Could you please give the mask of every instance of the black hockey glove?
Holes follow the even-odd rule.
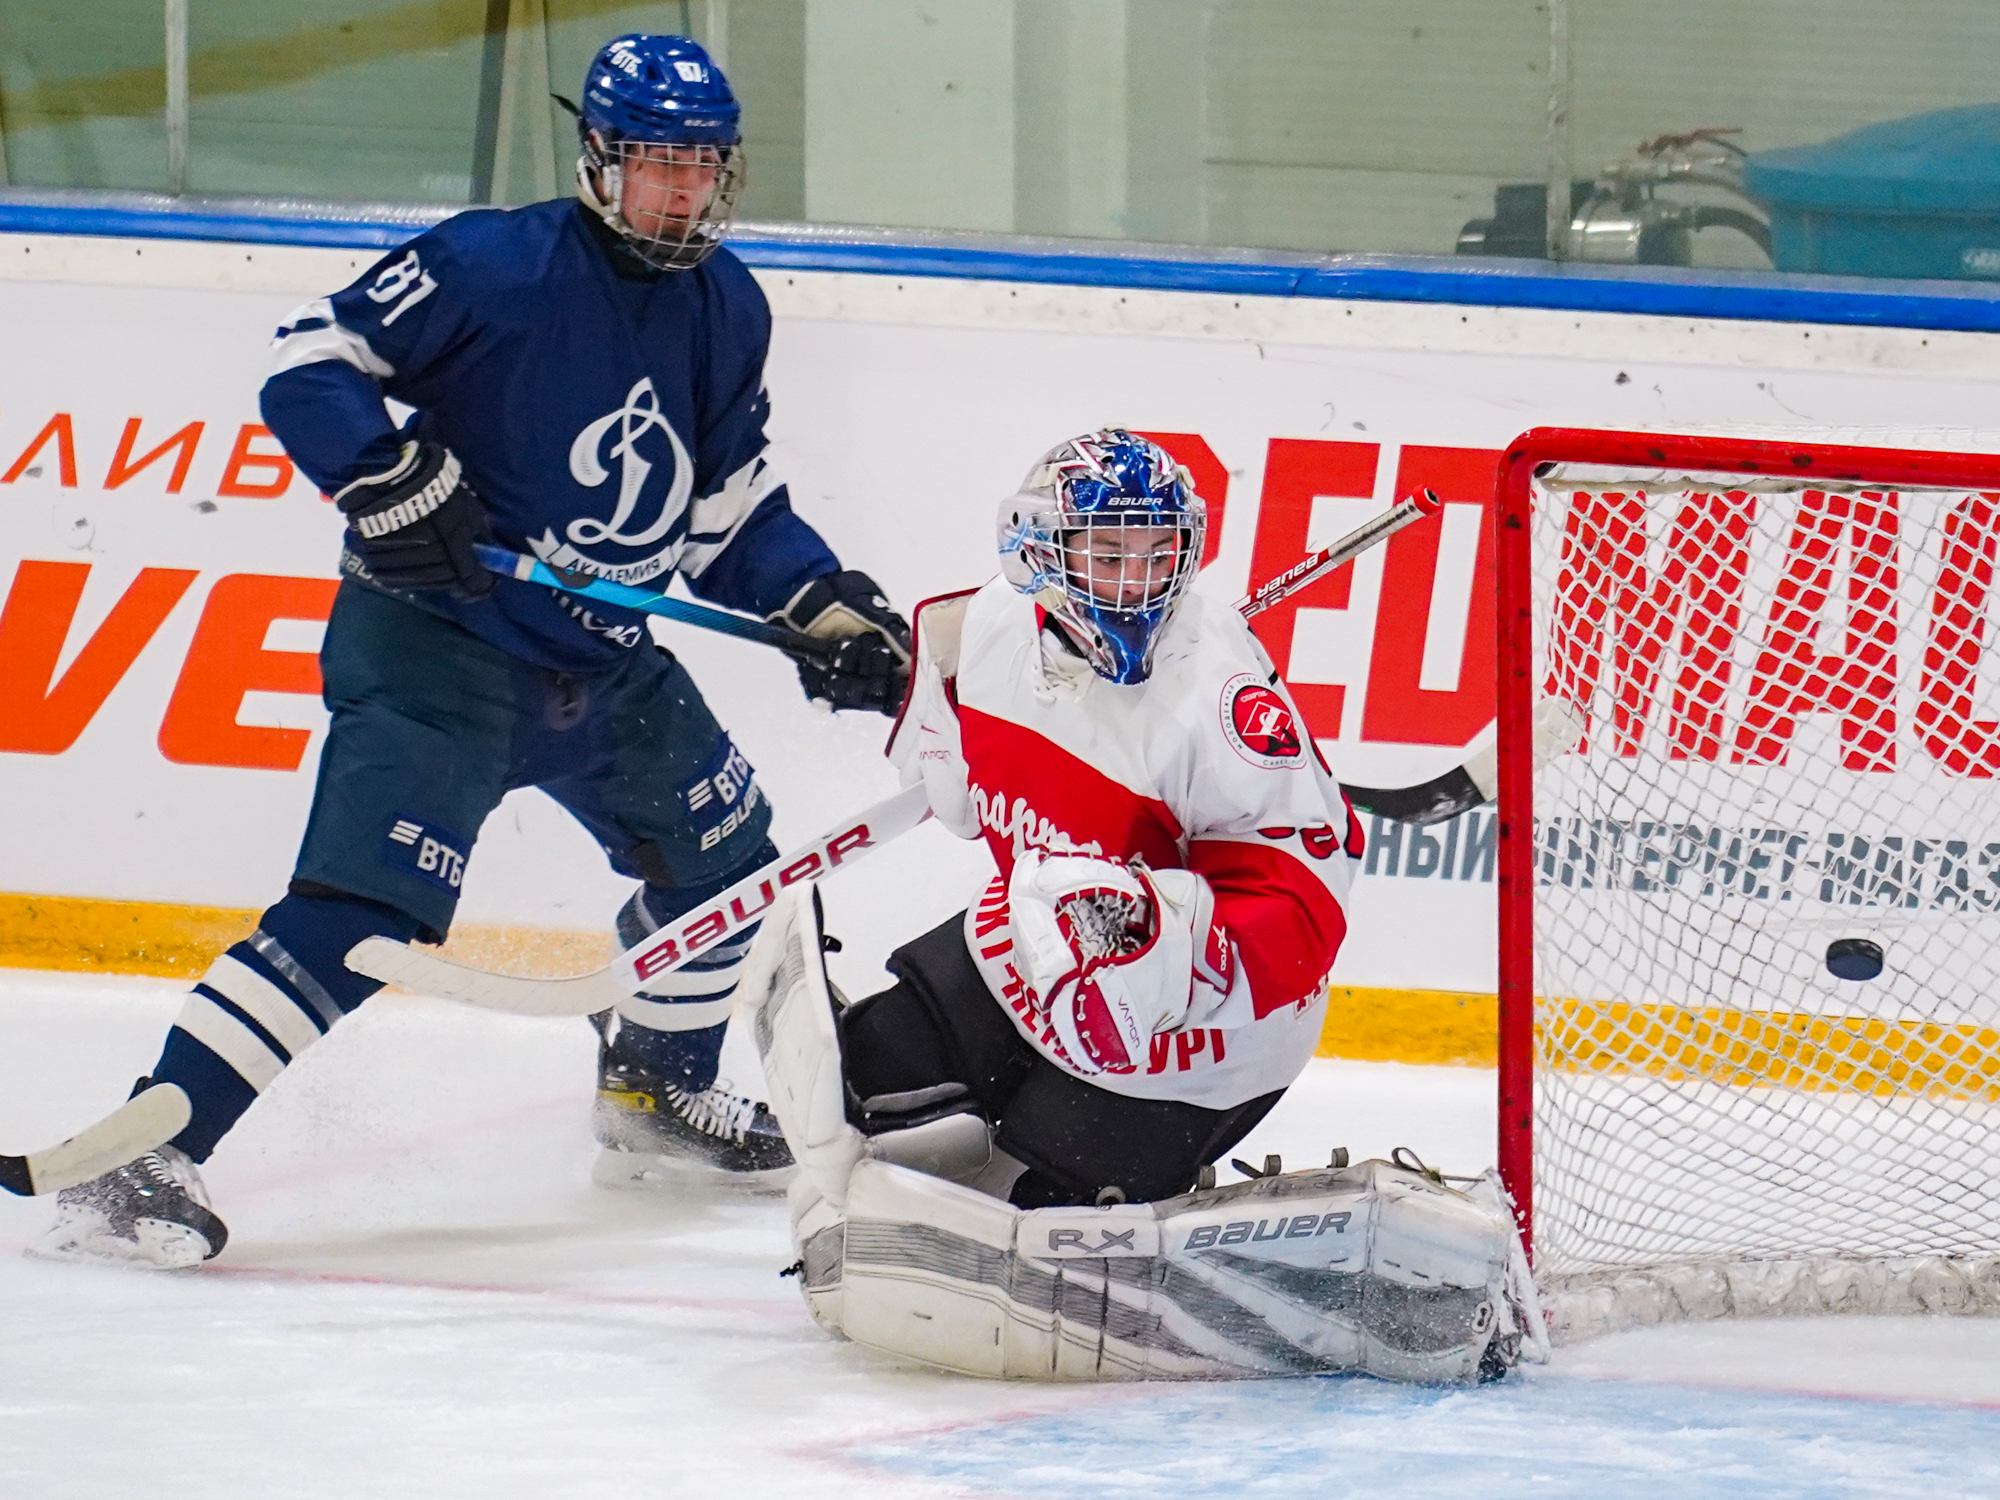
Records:
[[[869,576],[851,569],[814,579],[769,619],[806,635],[836,643],[833,664],[825,667],[804,662],[797,665],[807,698],[828,703],[835,709],[870,709],[892,716],[898,712],[906,690],[910,666],[910,629]]]
[[[495,577],[478,563],[472,547],[485,533],[484,513],[478,497],[463,476],[459,458],[442,444],[406,442],[400,462],[392,470],[351,482],[333,498],[348,520],[347,546],[385,587],[407,590],[443,590],[460,599],[478,599],[492,590]]]

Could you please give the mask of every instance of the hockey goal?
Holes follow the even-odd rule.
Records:
[[[1558,1340],[1649,1322],[1750,1313],[2000,1311],[2000,649],[1992,650],[2000,453],[1949,452],[1902,435],[1826,441],[1540,429],[1511,445],[1499,474],[1500,1152]],[[1552,697],[1573,707],[1581,731],[1535,768],[1532,740]]]

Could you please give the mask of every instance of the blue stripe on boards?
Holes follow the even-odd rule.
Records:
[[[801,226],[754,225],[731,237],[731,249],[757,268],[1260,296],[1294,297],[1982,332],[2000,331],[2000,285],[1548,262],[1500,257],[1324,255],[930,232],[847,231]],[[203,208],[154,195],[65,193],[0,189],[0,232],[126,237],[385,250],[403,243],[453,211],[445,207],[290,205],[263,214],[239,201]]]
[[[1857,1500],[1864,1496],[2000,1496],[2000,1412],[1984,1409],[1574,1379],[1537,1371],[1471,1390],[1410,1387],[1351,1376],[1100,1391],[1079,1411],[843,1445],[841,1456],[895,1476],[918,1477],[994,1496],[1088,1495],[1094,1500],[1237,1500],[1254,1494],[1404,1500],[1464,1494],[1483,1500],[1667,1500]]]
[[[14,204],[0,205],[0,232],[161,239],[222,241],[234,243],[300,245],[336,248],[389,249],[406,242],[427,225],[265,218],[246,215],[200,214]]]
[[[1731,271],[1565,264],[1497,257],[1330,255],[1287,264],[1124,254],[843,244],[748,237],[731,242],[736,254],[753,267],[937,277],[1246,295],[1439,304],[1986,332],[2000,330],[2000,287],[1976,283],[1918,282]]]

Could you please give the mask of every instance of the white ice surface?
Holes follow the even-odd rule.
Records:
[[[898,1363],[818,1335],[778,1269],[791,1259],[782,1200],[702,1180],[626,1194],[589,1186],[592,1038],[584,1024],[517,1020],[390,996],[371,1003],[282,1079],[217,1153],[206,1175],[233,1235],[222,1260],[180,1277],[48,1266],[16,1254],[50,1217],[48,1203],[0,1198],[0,1496],[6,1500],[417,1497],[871,1496],[1433,1496],[2000,1496],[2000,1327],[1982,1321],[1856,1319],[1654,1330],[1560,1351],[1555,1366],[1474,1391],[1434,1391],[1345,1379],[1139,1387],[1058,1388],[976,1382]],[[113,1105],[151,1061],[179,999],[170,983],[0,972],[0,1144],[13,1151],[47,1144]],[[1447,1169],[1476,1170],[1490,1159],[1493,1075],[1481,1071],[1318,1062],[1238,1155],[1315,1164],[1336,1143],[1363,1157],[1405,1144]],[[749,1079],[734,1038],[725,1066]]]

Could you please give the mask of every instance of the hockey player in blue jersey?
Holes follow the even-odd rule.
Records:
[[[584,823],[618,871],[642,883],[617,919],[628,945],[773,857],[769,808],[748,765],[677,660],[653,644],[641,615],[484,572],[470,549],[487,536],[564,568],[662,589],[676,573],[700,596],[838,643],[831,668],[801,667],[806,692],[837,707],[895,711],[908,673],[908,628],[868,577],[845,569],[791,504],[765,459],[767,304],[745,267],[722,246],[744,171],[737,100],[700,46],[679,37],[630,35],[609,43],[591,64],[581,105],[577,199],[461,214],[390,253],[349,288],[301,308],[279,331],[261,404],[269,427],[347,517],[341,586],[320,657],[332,723],[294,879],[251,936],[216,961],[187,999],[151,1076],[187,1092],[194,1119],[167,1147],[63,1195],[43,1252],[178,1267],[219,1253],[226,1236],[194,1169],[288,1063],[380,987],[341,961],[365,935],[441,941],[475,834],[507,789],[538,785]],[[596,1132],[607,1150],[756,1172],[791,1160],[766,1109],[715,1087],[716,1064],[747,935],[602,1018]],[[415,410],[399,427],[383,398]]]

